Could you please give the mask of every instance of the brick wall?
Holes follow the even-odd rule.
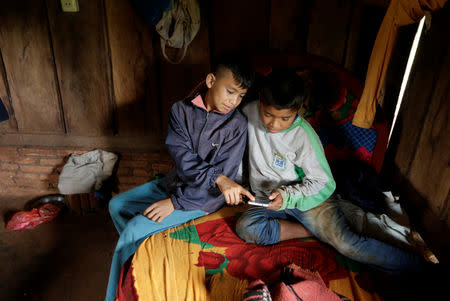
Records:
[[[57,188],[59,175],[65,163],[70,155],[74,153],[81,154],[89,151],[93,149],[62,149],[40,148],[14,147],[0,147],[0,193],[2,197],[11,195],[33,197],[54,193],[59,193]],[[168,155],[163,153],[147,153],[127,151],[113,152],[119,155],[117,174],[119,192],[124,191],[146,182],[158,173],[167,173],[170,169],[172,165],[172,161]]]

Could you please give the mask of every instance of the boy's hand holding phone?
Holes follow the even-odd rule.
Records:
[[[254,201],[250,200],[248,202],[249,205],[264,207],[271,210],[277,210],[282,207],[283,201],[282,196],[278,190],[274,190],[269,196],[268,198],[264,197],[255,197]]]
[[[283,199],[281,194],[278,190],[274,190],[269,196],[269,198],[271,201],[268,207],[266,208],[272,210],[276,210],[280,209],[283,204]]]

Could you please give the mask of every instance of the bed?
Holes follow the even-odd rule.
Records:
[[[284,269],[293,264],[307,271],[318,273],[325,286],[341,300],[383,300],[380,296],[369,289],[359,264],[339,254],[332,248],[312,238],[304,239],[294,239],[270,246],[260,246],[243,242],[234,232],[235,223],[241,213],[246,210],[247,204],[234,207],[225,207],[214,213],[180,226],[147,238],[122,268],[116,299],[121,300],[242,300],[247,288],[256,280],[271,286],[281,281]],[[381,168],[387,144],[387,123],[379,112],[371,129],[363,129],[353,126],[351,122],[363,88],[362,82],[340,67],[321,58],[305,54],[285,54],[283,55],[262,55],[253,57],[255,67],[260,74],[265,74],[273,68],[284,66],[295,69],[307,81],[311,79],[311,74],[320,74],[329,85],[327,97],[333,101],[327,102],[307,101],[302,113],[315,129],[321,139],[327,157],[330,162],[350,158],[361,162],[379,172]]]

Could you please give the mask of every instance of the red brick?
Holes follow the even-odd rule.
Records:
[[[11,177],[0,177],[0,186],[14,186],[15,184],[14,179]]]
[[[11,163],[26,164],[31,164],[36,163],[36,159],[32,157],[27,157],[8,155],[1,155],[0,153],[0,161],[3,161]]]
[[[46,165],[55,166],[64,165],[64,158],[51,159],[45,158],[41,158],[40,161],[40,165]]]
[[[13,163],[2,163],[0,167],[0,169],[5,170],[9,170],[11,171],[16,170],[18,169],[18,165]]]
[[[18,154],[17,147],[9,147],[4,146],[0,147],[0,154],[5,155],[16,155]]]
[[[46,180],[52,183],[58,183],[59,181],[59,176],[58,174],[42,175],[43,174],[39,175],[39,179],[42,180]],[[37,174],[32,174],[35,175]]]
[[[66,157],[72,154],[82,154],[87,152],[90,150],[82,149],[63,149],[43,148],[19,148],[18,150],[19,154],[26,156],[50,157]]]
[[[16,172],[8,171],[0,171],[0,179],[7,178],[11,178],[15,176],[16,174]]]
[[[126,191],[127,191],[136,187],[138,185],[132,184],[122,184],[118,186],[118,188],[120,193]]]
[[[145,183],[149,181],[149,178],[147,177],[141,177],[133,176],[135,177],[129,176],[125,176],[123,177],[119,177],[119,183],[128,184],[141,184]]]
[[[53,173],[54,167],[52,166],[47,166],[29,165],[21,165],[20,168],[23,172],[36,173],[40,173],[49,174]]]
[[[59,156],[56,154],[56,150],[52,149],[36,148],[19,148],[19,150],[18,150],[20,155],[29,156],[39,156],[52,157]]]
[[[171,160],[170,156],[166,155],[168,154],[154,153],[133,153],[132,155],[132,159],[135,160],[142,160],[158,162],[162,161],[166,161]]]
[[[121,167],[139,167],[143,168],[148,166],[148,161],[143,161],[125,160],[120,160],[119,165]]]
[[[152,164],[152,169],[157,173],[166,173],[170,171],[172,169],[173,165],[171,164],[165,164],[156,163]]]
[[[147,177],[149,176],[149,172],[147,170],[141,169],[134,169],[133,171],[133,175],[138,176],[142,176]]]
[[[15,179],[15,184],[18,186],[30,187],[34,187],[42,189],[45,189],[49,187],[49,183],[45,181],[38,181],[27,179],[21,178],[23,179]]]
[[[72,154],[83,154],[87,152],[88,152],[93,150],[81,149],[57,149],[59,150],[55,150],[55,152],[58,156],[67,157],[71,155]]]
[[[15,175],[15,178],[19,178],[18,179],[22,178],[30,180],[41,181],[40,174],[34,173],[26,173],[20,172]]]
[[[120,152],[116,154],[120,155],[119,156],[121,160],[133,160],[132,153],[130,152]]]
[[[129,168],[123,167],[119,167],[117,171],[117,175],[119,176],[130,175],[131,171],[131,169]]]
[[[20,187],[17,186],[13,187],[8,187],[4,189],[2,193],[11,195],[24,196],[30,196],[28,197],[36,196],[36,194],[45,194],[58,193],[58,189],[47,188],[27,187]]]

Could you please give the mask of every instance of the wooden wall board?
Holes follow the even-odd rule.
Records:
[[[225,50],[234,49],[248,50],[254,52],[263,52],[268,50],[269,28],[269,0],[248,0],[244,1],[236,0],[223,1],[215,0],[211,4],[211,18],[214,22],[210,28],[212,40],[211,43],[211,55],[214,57]]]
[[[442,262],[449,262],[450,243],[448,239],[450,232],[450,200],[449,196],[450,188],[450,169],[448,163],[450,159],[450,117],[450,105],[448,101],[450,94],[450,74],[448,66],[450,62],[450,42],[448,38],[448,29],[450,25],[450,6],[447,6],[433,14],[431,29],[423,32],[416,54],[410,77],[391,140],[388,154],[389,160],[393,162],[395,181],[401,195],[413,222],[421,229],[421,233]]]
[[[358,52],[358,48],[359,46],[358,41],[361,29],[363,25],[363,6],[361,1],[356,1],[351,10],[350,20],[346,51],[343,66],[348,70],[353,72],[357,69],[355,67],[356,63],[356,56]],[[363,79],[362,77],[359,78]]]
[[[386,8],[382,6],[372,5],[365,4],[364,1],[358,0],[355,4],[351,11],[348,38],[346,43],[344,60],[342,64],[346,69],[357,75],[360,79],[365,80],[368,64],[376,37],[386,11]],[[328,47],[332,47],[331,43]]]
[[[285,0],[279,0],[277,1],[270,1],[270,17],[269,40],[269,49],[275,51],[293,52],[296,51],[305,52],[306,48],[312,3],[311,1]]]
[[[449,197],[450,187],[450,166],[446,163],[450,162],[450,104],[448,100],[450,99],[450,75],[449,68],[443,68],[441,75],[442,81],[436,85],[436,89],[433,94],[431,103],[426,115],[421,133],[407,177],[408,177],[411,183],[421,195],[430,201],[430,206],[434,213],[442,219],[446,221],[450,229],[450,201]],[[446,63],[450,64],[450,52],[449,54]]]
[[[138,15],[130,1],[126,0],[106,1],[106,13],[110,51],[111,51],[113,93],[115,104],[117,134],[125,136],[138,136],[155,131],[160,132],[161,124],[161,119],[157,96],[156,73],[156,66],[152,41],[153,30],[154,26],[145,23],[144,19]]]
[[[66,124],[67,132],[71,134],[94,136],[113,133],[113,123],[112,118],[113,104],[110,93],[109,62],[109,56],[105,42],[105,34],[104,5],[102,1],[79,0],[80,11],[75,13],[66,13],[61,10],[59,1],[47,1],[52,40]]]
[[[160,86],[160,100],[162,107],[162,116],[163,138],[165,138],[167,130],[169,116],[172,105],[177,101],[183,99],[201,82],[205,80],[206,76],[210,69],[209,27],[207,15],[208,0],[199,1],[201,13],[201,25],[199,31],[187,49],[186,57],[178,64],[170,64],[162,55],[160,47],[160,42],[156,42],[155,46],[160,48],[156,51],[160,64],[159,82]],[[169,57],[175,57],[174,55],[180,51],[168,48],[166,48]]]
[[[339,0],[316,0],[313,5],[308,35],[307,48],[308,53],[324,57],[329,59],[338,64],[342,64],[344,62],[346,46],[348,36],[350,21],[352,6],[352,2]]]
[[[407,87],[406,87],[404,96],[390,142],[389,151],[393,153],[394,159],[394,164],[402,175],[407,175],[409,170],[424,123],[429,104],[425,99],[431,99],[432,95],[432,91],[435,81],[435,77],[429,75],[434,73],[433,66],[438,66],[440,59],[438,56],[426,57],[422,55],[422,43],[417,51],[415,65],[412,69]],[[417,70],[418,65],[422,66],[423,70]]]
[[[12,106],[19,131],[23,133],[59,133],[64,132],[64,124],[61,111],[52,53],[49,35],[45,1],[24,0],[26,1],[9,1],[3,2],[0,12],[0,42],[6,77],[9,87]]]
[[[15,118],[10,99],[10,93],[9,88],[7,84],[6,73],[4,67],[3,59],[0,47],[0,98],[7,111],[9,116],[9,120],[0,123],[0,133],[6,133],[17,132],[17,122]]]
[[[420,54],[426,58],[422,63],[427,64],[427,70],[434,71],[427,73],[435,81],[430,88],[431,94],[428,99],[416,99],[417,96],[413,96],[416,101],[426,102],[427,106],[420,135],[414,153],[409,172],[406,176],[418,192],[429,201],[430,206],[433,211],[441,220],[445,220],[450,229],[450,201],[449,197],[450,187],[450,149],[450,55],[450,42],[447,38],[450,25],[449,13],[434,18],[430,32],[423,39],[423,50]],[[440,58],[435,64],[429,64],[430,58],[435,55]],[[423,65],[417,65],[417,69],[424,73]]]

